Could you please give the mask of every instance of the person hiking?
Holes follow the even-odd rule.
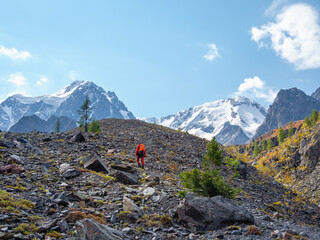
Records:
[[[144,157],[146,157],[145,145],[143,144],[138,144],[136,150],[135,155],[137,156],[137,160],[138,166],[144,168]],[[139,160],[141,157],[141,161],[142,165],[140,165],[140,161]]]

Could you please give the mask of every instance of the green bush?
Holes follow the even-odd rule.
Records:
[[[101,131],[100,126],[98,122],[99,121],[93,120],[89,126],[89,132],[98,133],[102,132]]]
[[[181,179],[183,186],[189,189],[194,193],[201,196],[210,197],[221,195],[228,198],[234,198],[239,192],[239,190],[230,186],[230,185],[226,184],[223,178],[220,173],[220,169],[212,170],[208,170],[202,171],[197,169],[193,169],[188,172],[183,172],[179,175]]]

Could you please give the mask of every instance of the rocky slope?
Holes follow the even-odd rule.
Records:
[[[266,109],[262,106],[254,101],[245,97],[237,96],[236,97],[228,99],[216,101],[193,107],[159,119],[149,118],[140,119],[152,123],[156,123],[164,126],[183,131],[187,131],[192,134],[210,140],[216,135],[220,143],[226,145],[244,143],[248,141],[254,134],[256,129],[264,120],[266,113]]]
[[[296,88],[292,88],[285,90],[280,90],[277,95],[277,96],[272,105],[268,109],[266,117],[261,125],[257,129],[253,139],[256,139],[260,136],[272,130],[284,125],[289,122],[300,120],[302,120],[311,113],[313,109],[320,110],[320,101],[313,97],[307,95],[302,91]]]
[[[74,130],[59,134],[46,134],[42,133],[22,134],[2,132],[0,144],[0,238],[7,239],[102,239],[250,239],[288,238],[294,236],[298,239],[320,239],[319,226],[320,208],[304,199],[300,201],[299,195],[285,188],[271,178],[260,174],[255,168],[242,162],[238,167],[239,176],[233,176],[227,165],[223,166],[222,174],[234,186],[241,188],[242,192],[232,201],[219,197],[208,199],[195,197],[189,194],[182,201],[177,192],[184,189],[181,185],[178,173],[200,167],[202,157],[206,150],[207,141],[200,138],[164,127],[135,120],[106,119],[99,121],[103,132],[99,134],[86,134],[82,137]],[[146,169],[137,168],[134,155],[135,147],[140,141],[147,146]],[[219,215],[210,214],[220,211],[213,210],[217,204],[227,210]],[[200,210],[193,202],[204,204]]]
[[[60,117],[52,116],[46,121],[41,119],[35,115],[31,115],[33,116],[25,116],[23,117],[15,124],[9,129],[9,132],[20,133],[30,133],[33,131],[46,132],[48,133],[57,131],[56,130],[56,129],[58,118],[60,122],[60,132],[66,131],[77,127],[77,125],[76,121],[64,116]]]
[[[242,152],[243,156],[247,157],[246,161],[251,163],[256,166],[259,170],[272,177],[283,184],[287,187],[302,194],[302,196],[316,203],[320,206],[320,189],[319,185],[320,179],[320,120],[309,127],[302,122],[304,121],[298,121],[285,125],[284,130],[286,138],[283,143],[279,144],[278,139],[278,130],[274,130],[271,132],[262,136],[256,140],[256,141],[262,150],[262,141],[265,140],[271,139],[274,147],[268,150],[264,150],[255,158],[252,156],[253,152],[253,142],[250,145],[237,147],[237,151]],[[288,130],[292,125],[295,133],[291,136],[288,136]]]
[[[24,116],[36,115],[43,120],[48,120],[53,115],[58,117],[65,116],[73,120],[78,121],[79,119],[78,111],[83,103],[86,95],[90,98],[93,109],[90,117],[91,117],[97,120],[107,118],[133,119],[135,118],[131,112],[127,109],[123,102],[119,100],[114,92],[106,91],[92,82],[88,81],[75,81],[57,92],[53,94],[35,97],[31,97],[18,94],[11,96],[0,104],[0,129],[7,130]]]

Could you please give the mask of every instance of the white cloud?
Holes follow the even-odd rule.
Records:
[[[263,81],[258,77],[256,76],[252,78],[245,78],[243,84],[242,82],[238,88],[238,92],[236,92],[236,95],[247,96],[251,98],[259,98],[264,100],[268,102],[273,102],[278,92],[269,87],[266,86],[264,81]]]
[[[211,61],[213,61],[216,57],[220,57],[219,51],[215,44],[208,44],[209,50],[207,54],[203,56],[206,60]]]
[[[26,79],[23,75],[22,73],[18,72],[17,73],[11,74],[10,75],[8,79],[8,82],[12,82],[14,84],[19,87],[25,85],[26,85]]]
[[[20,53],[17,49],[13,48],[10,49],[5,47],[1,45],[0,48],[0,56],[3,55],[4,55],[12,59],[13,60],[28,60],[26,59],[31,58],[31,56],[30,52],[26,51],[20,51]]]
[[[41,79],[37,81],[36,84],[40,86],[44,85],[45,84],[49,82],[47,81],[49,81],[47,77],[43,76],[39,78]]]
[[[277,11],[279,7],[286,3],[289,0],[274,0],[270,6],[265,12],[265,15],[272,15]]]
[[[320,27],[318,23],[318,14],[310,5],[299,3],[300,4],[295,4],[283,9],[276,17],[274,22],[270,22],[258,28],[256,27],[252,27],[251,32],[251,39],[255,41],[261,47],[270,47],[282,58],[293,64],[299,70],[319,68],[320,66]],[[271,41],[265,41],[266,39]]]

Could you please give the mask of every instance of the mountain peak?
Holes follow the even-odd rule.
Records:
[[[24,116],[35,115],[43,120],[49,119],[51,115],[56,115],[57,117],[64,116],[76,121],[79,119],[78,110],[82,104],[86,96],[89,96],[93,109],[91,117],[97,120],[105,118],[117,118],[134,119],[135,117],[117,97],[115,93],[111,92],[107,92],[102,88],[90,81],[80,81],[78,80],[71,83],[57,92],[53,94],[34,97],[26,96],[20,94],[14,95],[8,98],[0,104],[0,129],[6,130],[19,121]]]
[[[265,120],[257,130],[255,135],[253,138],[255,139],[264,134],[272,130],[284,125],[289,122],[300,120],[302,120],[311,113],[313,109],[320,110],[320,101],[312,97],[305,94],[302,90],[295,88],[288,89],[282,89],[279,91],[275,100],[268,110]]]

